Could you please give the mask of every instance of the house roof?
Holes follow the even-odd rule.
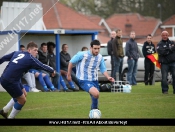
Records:
[[[44,22],[46,27],[46,29],[54,29],[61,28],[66,29],[83,30],[102,30],[102,27],[101,27],[97,24],[91,21],[85,16],[79,13],[65,5],[57,1],[53,7],[53,2],[49,0],[45,1],[41,0],[34,0],[34,2],[38,3],[42,3],[43,9],[44,18]],[[51,7],[53,8],[50,8]]]
[[[106,21],[111,28],[114,29],[120,28],[122,31],[123,36],[128,36],[131,30],[136,32],[136,37],[140,36],[144,36],[148,34],[150,34],[154,35],[155,32],[158,27],[161,23],[162,22],[158,19],[151,17],[146,17],[139,15],[141,14],[135,13],[128,13],[124,14],[115,14],[109,17]],[[127,26],[131,29],[126,28],[126,24]]]
[[[111,38],[108,36],[100,33],[99,35],[98,33],[98,40],[102,43],[107,43]]]
[[[175,25],[175,15],[172,15],[172,16],[165,20],[162,24],[163,25]]]
[[[86,17],[91,21],[94,23],[96,23],[98,26],[102,18],[100,16],[96,15],[87,15]]]

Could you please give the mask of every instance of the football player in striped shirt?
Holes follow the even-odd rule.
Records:
[[[87,92],[90,94],[92,102],[91,107],[91,109],[98,109],[98,104],[99,92],[98,75],[98,68],[99,68],[101,72],[109,81],[114,82],[114,79],[108,75],[105,64],[104,60],[101,54],[99,54],[100,50],[100,42],[97,40],[93,40],[90,44],[90,50],[88,51],[79,52],[75,55],[72,58],[69,63],[68,70],[68,80],[71,80],[71,73],[73,65],[76,65],[76,77],[78,78],[80,86]]]

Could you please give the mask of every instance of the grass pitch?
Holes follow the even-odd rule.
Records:
[[[172,86],[170,86],[169,93],[168,95],[163,95],[161,92],[161,87],[159,81],[152,86],[146,86],[142,83],[132,87],[132,93],[122,93],[100,92],[99,107],[102,113],[102,118],[175,118],[175,95],[171,93],[173,93]],[[42,92],[40,93],[28,93],[27,98],[27,102],[20,113],[15,118],[88,118],[90,107],[91,102],[89,94],[85,92],[81,91],[79,92],[54,92],[46,93]],[[30,132],[36,132],[40,131],[45,132],[56,132],[60,131],[69,132],[102,132],[100,131],[114,132],[118,131],[119,132],[175,132],[175,126],[113,126],[53,126],[14,126],[12,127],[4,126],[0,128],[0,132],[17,132],[21,131]],[[10,100],[10,96],[5,92],[0,92],[0,109]]]

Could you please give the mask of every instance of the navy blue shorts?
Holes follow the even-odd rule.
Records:
[[[12,98],[16,98],[21,96],[23,93],[22,91],[23,87],[20,81],[14,82],[9,82],[6,80],[2,78],[1,79],[1,84],[4,89],[10,94]]]
[[[79,80],[79,84],[81,88],[87,92],[89,92],[90,88],[94,87],[98,89],[99,92],[99,88],[98,81],[89,81],[83,80]]]

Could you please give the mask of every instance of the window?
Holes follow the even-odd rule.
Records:
[[[101,46],[100,50],[100,54],[103,56],[108,56],[107,47],[108,46]]]

